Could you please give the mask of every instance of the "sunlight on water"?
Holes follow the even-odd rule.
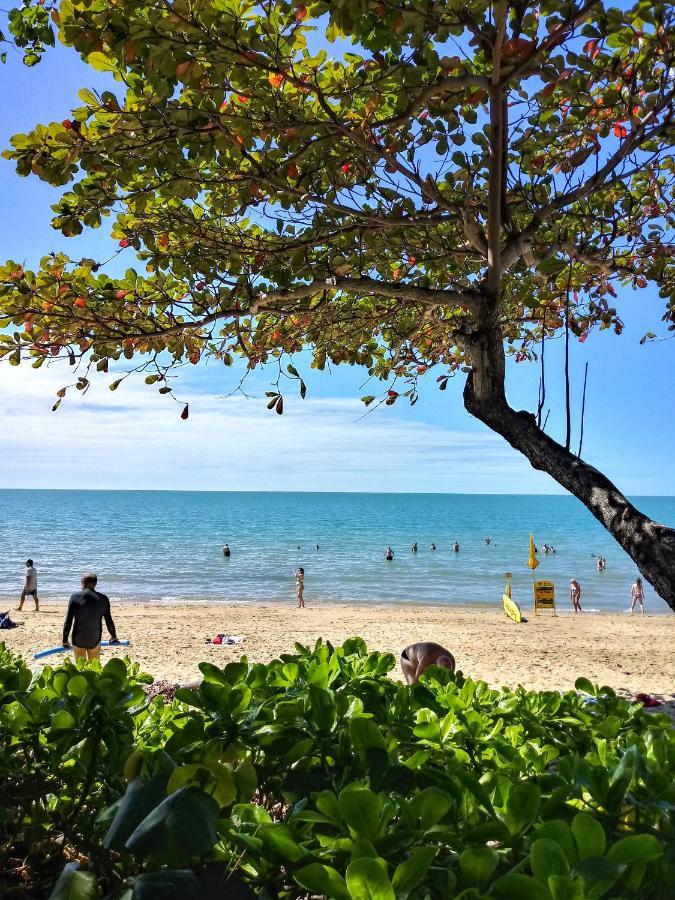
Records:
[[[98,572],[101,590],[116,598],[173,602],[185,600],[272,601],[293,600],[295,566],[305,566],[307,599],[340,602],[494,603],[500,600],[506,571],[512,571],[514,598],[529,606],[532,576],[526,566],[530,530],[540,548],[545,542],[556,547],[556,556],[541,554],[537,576],[555,580],[558,599],[566,609],[569,578],[581,581],[583,606],[602,610],[627,608],[636,567],[585,508],[572,497],[462,495],[7,491],[0,491],[0,596],[16,595],[21,589],[25,559],[31,555],[39,572],[40,595],[44,597],[65,597],[78,588],[79,575],[88,568]],[[675,498],[645,498],[637,503],[646,513],[667,524],[675,524]],[[647,589],[647,611],[667,612],[666,604]],[[607,571],[598,574],[593,553],[607,557]],[[394,562],[385,562],[383,552],[390,543],[395,552]],[[227,541],[233,550],[230,560],[223,559],[222,544]],[[410,553],[412,541],[418,541],[419,553]],[[460,541],[460,553],[451,551],[454,540]]]

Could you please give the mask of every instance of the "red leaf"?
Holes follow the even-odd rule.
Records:
[[[624,126],[617,122],[613,123],[613,132],[616,137],[621,139],[627,137],[628,133],[627,129]]]
[[[189,404],[186,403],[182,411],[180,416],[182,420],[187,420],[189,416]]]
[[[283,397],[279,396],[278,400],[277,400],[275,408],[278,415],[282,415],[283,413]]]
[[[589,332],[584,332],[579,338],[579,342],[584,344],[588,337]]]

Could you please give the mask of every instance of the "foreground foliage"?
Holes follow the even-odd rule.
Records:
[[[204,679],[199,691],[181,690],[173,702],[147,698],[144,688],[151,680],[134,666],[113,658],[104,666],[78,667],[69,661],[33,676],[21,660],[0,646],[0,865],[10,898],[153,900],[324,896],[338,900],[393,900],[397,898],[533,898],[539,900],[672,897],[675,886],[675,738],[668,717],[647,715],[606,688],[598,690],[582,679],[570,693],[492,690],[485,684],[433,668],[418,686],[408,687],[389,678],[393,656],[368,652],[362,639],[353,638],[337,649],[321,642],[266,665],[235,662],[222,669],[202,663]]]

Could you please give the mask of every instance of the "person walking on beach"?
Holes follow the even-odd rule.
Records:
[[[386,551],[385,552],[385,559],[388,561],[392,561],[394,557],[394,553],[391,547],[392,546],[388,546]]]
[[[575,579],[570,580],[570,589],[569,596],[573,606],[573,610],[575,613],[579,612],[583,612],[580,601],[581,595],[581,590],[579,582]]]
[[[644,589],[641,577],[637,577],[631,588],[631,605],[630,614],[633,614],[636,604],[640,604],[642,616],[644,614]]]
[[[111,639],[111,644],[119,643],[114,622],[111,615],[109,597],[96,590],[97,576],[92,573],[86,573],[81,580],[82,590],[73,594],[70,598],[63,633],[63,648],[70,648],[70,633],[72,628],[72,646],[75,659],[86,659],[90,661],[99,659],[101,649],[102,623],[104,619]]]
[[[22,609],[27,596],[32,596],[35,603],[35,611],[39,611],[39,600],[37,590],[37,571],[34,566],[32,559],[28,559],[25,564],[26,568],[25,580],[20,599],[19,606],[15,609],[20,612]]]
[[[304,568],[300,567],[295,573],[297,598],[298,602],[298,608],[305,608],[304,597]]]

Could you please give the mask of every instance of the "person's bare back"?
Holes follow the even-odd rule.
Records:
[[[446,668],[454,672],[456,664],[453,654],[439,644],[432,642],[420,642],[408,646],[401,653],[401,667],[405,678],[408,684],[414,684],[418,682],[420,677],[429,666],[436,665]]]

